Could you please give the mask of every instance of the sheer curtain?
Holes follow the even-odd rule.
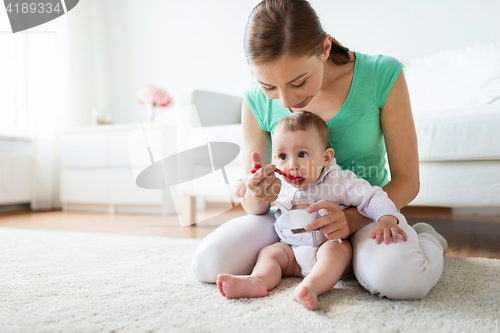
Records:
[[[16,112],[24,117],[18,127],[34,139],[34,157],[32,167],[32,177],[31,206],[33,210],[50,209],[58,207],[58,130],[70,124],[70,115],[65,111],[70,102],[69,89],[69,71],[67,61],[68,54],[67,21],[63,18],[46,23],[37,30],[16,34],[16,44],[20,45],[16,50],[16,55],[19,65],[20,82],[16,85],[16,91],[20,91],[16,96]]]
[[[8,46],[0,59],[3,78],[0,82],[2,100],[0,104],[0,134],[13,134],[32,137],[35,149],[32,169],[31,206],[33,210],[46,210],[60,207],[59,196],[59,134],[64,128],[90,124],[90,108],[96,104],[95,53],[91,30],[92,12],[95,2],[91,1],[87,2],[83,1],[74,10],[52,21],[26,31],[14,34],[6,32],[5,18],[2,18],[2,34],[0,35],[2,46]]]
[[[32,178],[32,197],[31,206],[34,210],[54,208],[58,206],[58,172],[57,135],[59,128],[69,124],[69,117],[64,111],[68,103],[68,95],[66,91],[68,87],[67,70],[64,60],[67,55],[67,46],[65,22],[56,20],[47,24],[46,29],[50,29],[55,32],[36,34],[25,34],[26,60],[25,64],[27,73],[27,118],[29,126],[29,132],[33,136],[35,149]]]

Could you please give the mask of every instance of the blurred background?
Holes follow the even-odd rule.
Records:
[[[116,125],[137,125],[149,119],[144,106],[137,102],[137,91],[148,84],[153,84],[165,90],[173,98],[173,105],[182,106],[177,96],[198,90],[241,97],[244,91],[254,84],[252,74],[247,65],[243,49],[243,32],[249,14],[258,1],[147,0],[81,0],[73,10],[55,20],[23,32],[12,34],[6,12],[0,9],[0,138],[3,156],[24,150],[27,156],[33,156],[31,169],[22,171],[22,166],[29,162],[9,166],[4,158],[3,172],[8,179],[25,172],[15,184],[8,185],[6,180],[0,183],[3,188],[3,205],[29,203],[32,210],[61,208],[61,169],[65,166],[61,140],[66,135],[85,133],[72,130],[92,126],[96,119]],[[318,14],[326,32],[352,50],[368,54],[388,54],[403,62],[435,52],[499,41],[500,29],[498,18],[500,3],[495,0],[421,0],[363,0],[341,1],[311,0],[311,4]],[[13,194],[23,185],[26,194]],[[122,127],[127,134],[133,128]],[[482,61],[479,53],[476,61]],[[82,137],[88,143],[90,137]]]

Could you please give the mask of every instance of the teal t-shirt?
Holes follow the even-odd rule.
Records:
[[[346,101],[335,117],[328,122],[330,146],[335,150],[335,159],[341,168],[353,171],[357,176],[366,180],[372,185],[383,187],[389,182],[389,171],[387,167],[386,150],[384,138],[381,125],[380,112],[403,66],[399,61],[394,58],[383,55],[367,55],[355,52],[356,57],[352,84]],[[278,99],[268,99],[261,90],[259,84],[244,93],[244,97],[250,109],[253,113],[262,129],[272,134],[275,128],[281,119],[291,113],[289,109],[284,107]]]

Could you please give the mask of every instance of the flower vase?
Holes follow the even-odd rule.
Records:
[[[148,104],[147,106],[148,110],[147,114],[150,121],[150,122],[154,122],[154,119],[156,115],[155,112],[155,108],[154,104]]]

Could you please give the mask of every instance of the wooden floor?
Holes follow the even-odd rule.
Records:
[[[177,216],[125,215],[115,215],[88,213],[78,213],[57,211],[45,212],[18,211],[0,213],[0,227],[22,228],[33,229],[78,231],[164,237],[203,238],[224,222],[228,220],[245,214],[240,205],[236,208],[213,218],[207,218],[218,212],[220,208],[214,207],[198,213],[201,219],[207,219],[195,226],[181,227]],[[448,240],[449,250],[446,255],[452,257],[471,257],[500,258],[500,216],[460,216],[452,215],[449,208],[407,207],[402,210],[410,225],[421,221],[429,223]]]

